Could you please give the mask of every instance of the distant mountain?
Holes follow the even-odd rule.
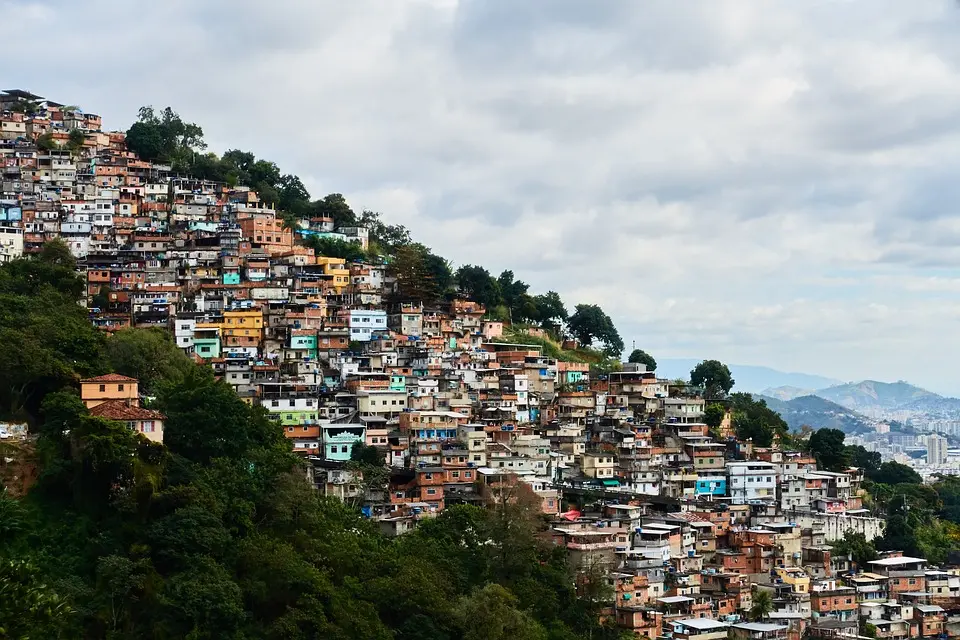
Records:
[[[937,404],[946,399],[939,395],[902,381],[887,383],[869,380],[833,386],[816,391],[816,395],[855,411],[901,410],[909,406],[919,411],[925,411],[928,405]]]
[[[815,395],[816,389],[807,389],[790,386],[782,386],[780,387],[769,388],[760,392],[761,395],[774,398],[785,401],[804,396]]]
[[[767,389],[781,387],[795,387],[801,389],[819,389],[843,383],[842,381],[817,375],[802,373],[789,373],[767,367],[759,366],[732,364],[727,363],[735,381],[734,391],[741,391],[753,393],[760,393]],[[689,379],[690,371],[702,360],[698,359],[658,359],[657,373],[660,377]]]
[[[862,433],[873,431],[873,423],[866,417],[828,400],[812,395],[802,396],[786,400],[782,400],[773,397],[754,394],[755,398],[765,400],[768,406],[782,416],[792,430],[798,429],[805,425],[818,429],[823,428],[829,428],[838,429],[848,434]]]

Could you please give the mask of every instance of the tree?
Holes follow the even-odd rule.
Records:
[[[463,265],[456,271],[456,279],[460,293],[469,299],[482,304],[489,309],[503,304],[503,297],[498,283],[484,267],[471,265]]]
[[[46,132],[38,137],[36,142],[38,150],[49,151],[59,148],[59,146],[55,140],[53,132]]]
[[[647,371],[655,371],[657,367],[656,360],[650,355],[644,351],[639,349],[634,349],[628,357],[628,362],[642,364],[646,365]]]
[[[835,541],[831,544],[832,548],[831,554],[835,557],[851,557],[858,567],[862,568],[866,567],[866,563],[871,561],[877,559],[878,555],[875,546],[862,534],[849,529],[841,539]]]
[[[440,292],[427,262],[429,251],[426,247],[420,244],[412,244],[398,247],[393,258],[388,267],[388,273],[395,278],[397,299],[403,301],[421,302],[430,304],[438,300]]]
[[[354,212],[347,203],[343,195],[338,193],[327,194],[323,199],[314,201],[310,207],[310,212],[312,217],[325,217],[333,219],[336,228],[352,225],[356,222],[356,216]]]
[[[366,259],[366,254],[359,243],[342,240],[338,238],[330,238],[318,236],[308,236],[304,243],[308,247],[313,248],[317,256],[336,257],[352,262],[358,262]]]
[[[463,631],[462,640],[546,640],[547,635],[543,627],[530,617],[527,613],[516,608],[517,602],[516,597],[501,585],[492,584],[477,589],[468,597],[464,597],[457,608],[458,619]]]
[[[350,460],[373,466],[383,466],[386,464],[384,455],[374,446],[369,446],[361,442],[357,442],[352,446]]]
[[[126,134],[126,144],[129,149],[145,160],[171,163],[175,169],[182,170],[190,166],[193,157],[197,151],[206,148],[201,127],[195,124],[183,121],[180,116],[168,106],[158,115],[151,106],[145,106],[140,108],[138,121],[132,125]]]
[[[705,407],[704,416],[704,421],[708,426],[714,438],[719,437],[719,429],[726,415],[726,409],[722,404],[713,403]]]
[[[437,293],[442,296],[448,295],[453,287],[454,281],[454,276],[449,262],[445,259],[428,250],[424,256],[425,267],[430,276],[433,280]]]
[[[848,453],[844,447],[845,434],[837,429],[822,428],[814,432],[808,440],[810,452],[817,461],[819,469],[834,472],[843,470],[849,467],[850,461]]]
[[[86,135],[84,131],[77,129],[72,129],[68,135],[68,141],[66,145],[71,152],[77,152],[83,147],[86,140]]]
[[[209,369],[194,366],[181,378],[162,385],[158,392],[158,407],[167,417],[164,427],[164,443],[172,452],[197,462],[207,463],[215,458],[242,459],[250,454],[252,449],[274,447],[285,441],[280,426],[267,417],[263,409],[250,407],[238,397],[231,386],[220,380],[216,380]]]
[[[533,301],[536,308],[537,319],[542,327],[559,334],[561,328],[568,318],[568,313],[558,293],[554,291],[548,291],[547,293],[534,296]]]
[[[624,344],[611,319],[598,305],[581,304],[576,306],[575,313],[569,318],[568,325],[569,330],[580,343],[586,346],[591,346],[595,341],[604,344],[604,353],[613,357],[619,356],[623,352]]]
[[[402,225],[388,225],[383,222],[379,213],[368,210],[364,210],[356,223],[360,226],[365,227],[368,231],[368,239],[371,244],[376,245],[379,249],[388,253],[393,253],[397,248],[413,243],[409,231]]]
[[[165,382],[174,382],[181,379],[196,366],[175,344],[168,330],[153,327],[146,329],[123,329],[113,334],[106,342],[107,354],[113,369],[118,373],[139,379],[143,391],[150,393],[154,392],[157,386]]]
[[[903,464],[892,461],[882,463],[878,470],[871,478],[874,482],[893,485],[898,484],[921,484],[922,480],[921,476],[911,468]]]
[[[279,198],[278,205],[281,211],[288,212],[298,216],[302,216],[308,212],[310,195],[298,176],[290,174],[286,174],[280,177],[278,185],[279,193]]]
[[[749,612],[751,620],[755,622],[765,619],[773,610],[773,603],[771,593],[764,589],[756,589],[753,594],[752,599],[752,604]]]
[[[21,639],[57,637],[65,622],[65,618],[73,613],[71,609],[61,597],[48,585],[46,577],[34,563],[26,559],[7,559],[0,556],[0,637]]]
[[[738,439],[742,441],[751,440],[754,446],[763,447],[771,447],[775,435],[784,435],[788,433],[788,426],[781,416],[767,406],[764,400],[756,400],[748,393],[735,393],[730,395],[730,406],[732,413],[733,426]]]
[[[533,298],[528,293],[529,285],[515,278],[513,272],[505,269],[498,278],[497,282],[503,301],[509,312],[509,318],[514,322],[523,322],[536,319],[537,311]]]
[[[715,360],[703,360],[690,373],[690,381],[692,385],[702,388],[706,398],[711,399],[717,399],[724,398],[731,390],[735,382],[728,367],[719,361]]]
[[[79,304],[85,285],[75,270],[75,260],[62,241],[47,242],[39,254],[5,263],[0,266],[0,357],[0,411],[8,416],[35,422],[44,395],[72,383],[77,379],[106,372],[103,350],[104,335],[90,324],[85,311]]]
[[[862,445],[847,445],[846,450],[850,458],[850,465],[856,467],[863,469],[865,476],[869,478],[874,476],[879,469],[882,463],[882,457],[879,452],[866,450]]]

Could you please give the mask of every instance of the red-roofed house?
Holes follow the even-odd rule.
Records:
[[[144,435],[148,439],[155,442],[163,443],[163,423],[165,416],[157,411],[129,405],[124,400],[110,400],[99,404],[90,410],[91,415],[125,423],[133,430]]]

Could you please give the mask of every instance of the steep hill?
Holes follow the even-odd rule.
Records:
[[[908,404],[917,410],[925,410],[927,404],[940,402],[944,397],[902,381],[887,383],[869,380],[860,382],[839,385],[821,389],[815,392],[817,396],[836,403],[854,411],[902,409]]]
[[[813,395],[802,396],[785,401],[772,397],[755,394],[755,398],[765,400],[768,406],[781,415],[792,429],[798,429],[805,425],[818,429],[823,428],[830,428],[839,429],[849,434],[868,432],[873,430],[871,421],[867,418],[836,403]]]

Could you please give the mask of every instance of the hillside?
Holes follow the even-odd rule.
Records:
[[[887,383],[869,380],[834,386],[816,391],[816,395],[855,411],[901,409],[908,405],[918,410],[926,410],[926,405],[945,399],[943,397],[902,381]]]
[[[770,396],[756,395],[756,398],[765,400],[768,406],[781,415],[792,429],[798,429],[805,425],[818,429],[823,428],[835,428],[850,434],[867,432],[873,430],[872,423],[868,418],[835,403],[813,395],[802,396],[788,400],[781,400]]]

